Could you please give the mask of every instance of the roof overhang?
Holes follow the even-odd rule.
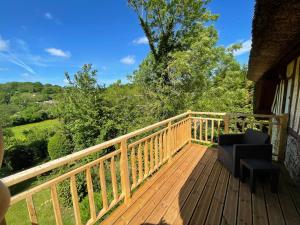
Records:
[[[252,47],[249,58],[247,78],[253,81],[257,81],[266,75],[270,76],[278,76],[278,74],[272,74],[273,69],[286,62],[291,54],[290,53],[296,49],[300,50],[300,0],[256,0],[255,11],[252,28]]]

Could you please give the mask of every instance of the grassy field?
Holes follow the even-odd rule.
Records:
[[[33,128],[42,129],[52,128],[56,127],[60,125],[60,122],[56,119],[52,119],[54,120],[47,120],[40,122],[32,123],[24,125],[17,126],[10,128],[13,133],[14,133],[15,137],[19,139],[23,139],[25,138],[23,132],[27,130],[29,130]]]
[[[53,206],[52,206],[50,190],[46,189],[34,195],[33,199],[35,207],[38,217],[38,221],[40,224],[51,225],[55,224],[55,220],[53,210]],[[17,203],[11,207],[6,215],[7,224],[24,225],[31,224],[29,218],[25,200],[24,200]],[[63,223],[67,225],[71,225],[75,223],[73,216],[73,210],[70,208],[63,208],[62,206],[62,211]]]

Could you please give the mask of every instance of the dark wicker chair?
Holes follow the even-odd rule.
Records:
[[[251,129],[247,129],[247,131],[243,134],[227,134],[219,136],[219,144],[218,159],[235,177],[239,177],[240,164],[240,160],[245,158],[249,159],[259,159],[272,160],[272,146],[270,143],[270,139],[268,134]]]

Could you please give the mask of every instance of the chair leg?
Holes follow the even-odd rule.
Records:
[[[240,163],[240,178],[241,182],[244,182],[245,180],[244,167],[242,163]]]
[[[255,178],[254,170],[251,169],[250,172],[250,187],[251,193],[255,193],[255,181],[256,183]]]
[[[279,171],[273,171],[271,175],[271,191],[274,193],[278,192],[278,188],[279,176]]]

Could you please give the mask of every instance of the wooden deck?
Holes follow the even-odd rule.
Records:
[[[186,147],[175,156],[172,161],[148,180],[134,193],[130,202],[126,205],[122,205],[113,212],[102,224],[163,224],[167,225],[176,224],[190,224],[231,225],[235,224],[252,225],[296,225],[300,224],[300,190],[291,184],[286,175],[282,175],[280,181],[280,185],[278,194],[271,193],[268,182],[257,184],[256,194],[251,194],[247,183],[243,183],[231,176],[225,168],[216,160],[217,156],[217,150],[194,144]]]

